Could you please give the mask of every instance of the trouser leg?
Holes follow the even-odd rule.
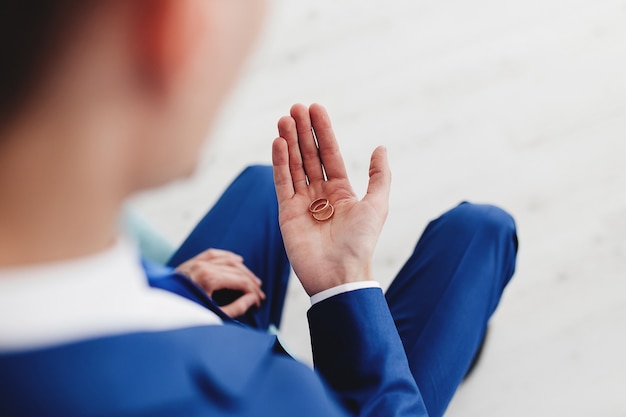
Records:
[[[262,288],[267,297],[261,307],[252,309],[238,320],[255,328],[266,329],[272,324],[278,327],[281,319],[290,271],[278,222],[278,206],[273,181],[272,167],[267,166],[252,166],[245,169],[228,188],[215,205],[199,223],[167,264],[173,268],[209,248],[228,250],[243,256],[245,265],[263,281]],[[225,305],[239,295],[231,291],[221,291],[215,293],[213,297],[218,304]]]
[[[385,296],[404,345],[412,372],[422,394],[430,416],[437,417],[443,414],[458,386],[461,382],[484,335],[488,321],[498,304],[503,291],[513,274],[515,268],[517,245],[515,224],[510,215],[496,207],[463,203],[429,224],[411,256],[391,285]]]

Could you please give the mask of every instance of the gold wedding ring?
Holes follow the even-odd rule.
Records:
[[[324,222],[330,220],[333,216],[335,211],[334,206],[330,204],[329,200],[324,198],[320,198],[313,201],[309,206],[309,210],[316,221],[320,222]]]

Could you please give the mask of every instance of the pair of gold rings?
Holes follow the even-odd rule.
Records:
[[[314,219],[319,222],[324,222],[330,220],[334,215],[335,210],[333,205],[329,201],[329,200],[324,198],[320,198],[315,200],[310,204],[309,209]]]

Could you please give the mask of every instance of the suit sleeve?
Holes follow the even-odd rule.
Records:
[[[377,288],[368,288],[340,294],[315,304],[309,311],[308,315],[311,337],[314,363],[317,370],[335,392],[343,404],[353,415],[361,417],[380,416],[407,417],[427,417],[428,415],[418,388],[410,371],[408,361],[400,338],[381,290]]]

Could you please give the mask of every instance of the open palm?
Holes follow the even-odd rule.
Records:
[[[343,160],[328,116],[323,106],[313,105],[309,108],[299,104],[292,107],[290,116],[283,117],[278,124],[280,137],[275,140],[273,146],[274,176],[279,206],[279,220],[287,253],[296,274],[309,295],[346,283],[371,279],[371,259],[387,213],[391,176],[384,147],[377,148],[372,155],[370,166],[370,180],[366,196],[360,200],[354,192],[348,178]],[[310,203],[319,198],[328,199],[335,209],[334,217],[322,223],[314,219],[309,210]]]

